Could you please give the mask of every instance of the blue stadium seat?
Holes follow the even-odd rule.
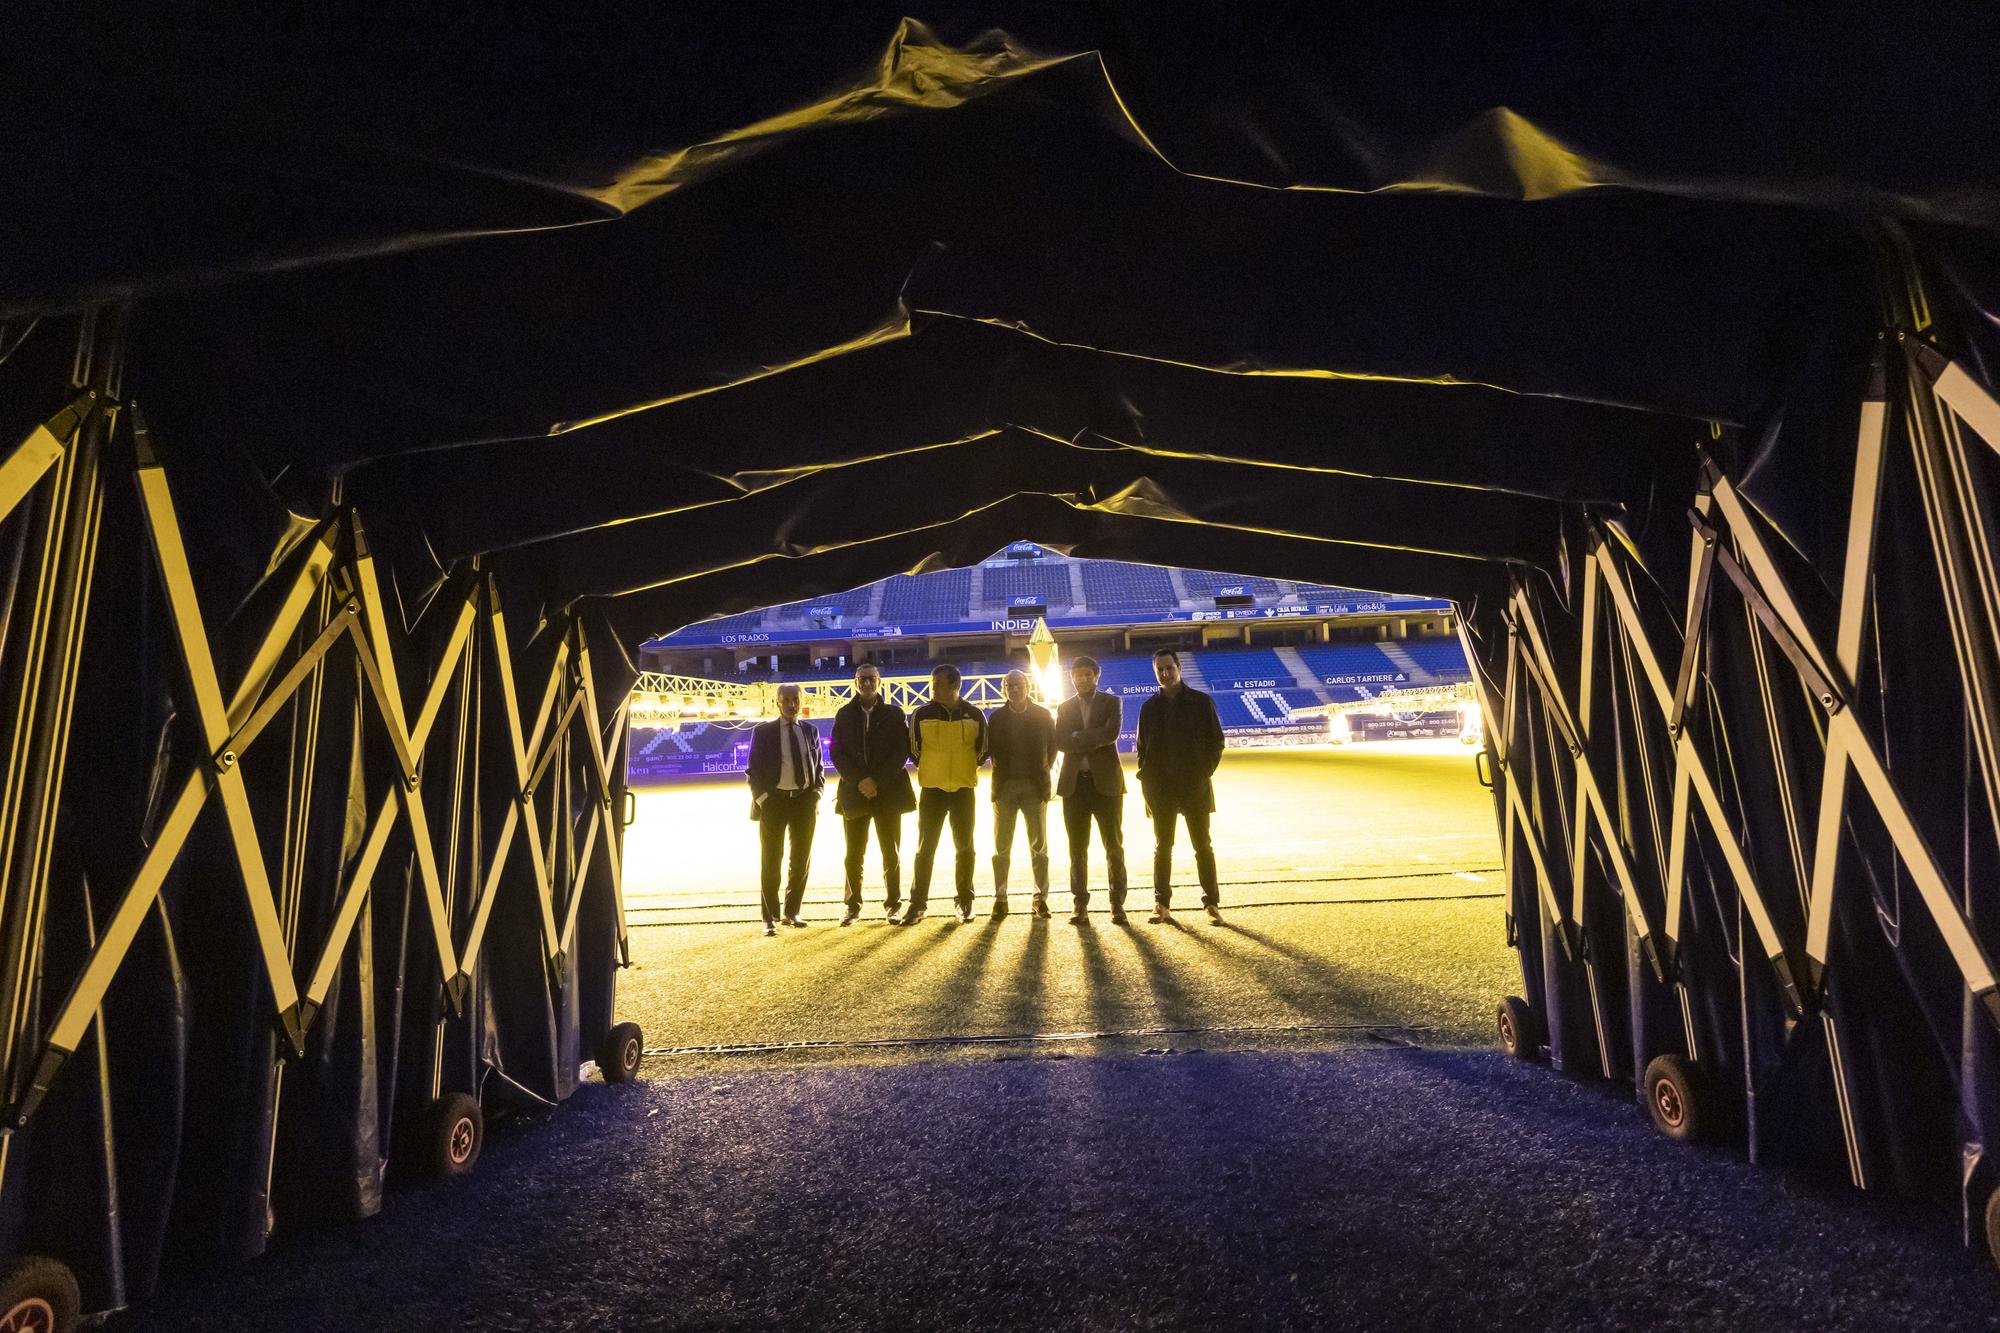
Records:
[[[1428,672],[1442,680],[1469,680],[1469,673],[1462,648],[1455,639],[1435,638],[1403,641],[1400,645],[1406,653]]]
[[[1093,614],[1127,611],[1159,611],[1173,605],[1176,600],[1170,575],[1165,568],[1113,561],[1084,561],[1082,573],[1086,607]]]
[[[1212,690],[1288,687],[1296,683],[1293,675],[1272,648],[1203,649],[1196,657],[1202,677]]]
[[[982,574],[983,603],[1004,609],[1014,597],[1038,596],[1051,611],[1073,605],[1069,567],[1065,564],[1015,563],[1003,566],[988,566]]]
[[[1182,570],[1182,584],[1197,602],[1212,599],[1220,587],[1240,588],[1243,593],[1254,598],[1269,600],[1278,598],[1282,593],[1278,583],[1272,579],[1201,570]]]
[[[962,622],[970,619],[970,569],[950,569],[919,575],[897,575],[888,581],[881,613],[886,622],[935,623]]]
[[[809,610],[816,608],[833,608],[843,623],[852,621],[864,614],[871,599],[873,584],[845,592],[786,604],[775,609],[774,618],[779,623],[805,625]]]

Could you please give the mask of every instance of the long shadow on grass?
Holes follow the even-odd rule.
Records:
[[[1151,937],[1145,931],[1134,931],[1133,944],[1145,972],[1149,988],[1162,1026],[1177,1028],[1191,1026],[1191,1013],[1180,972],[1163,955]]]
[[[1188,932],[1202,946],[1221,952],[1255,984],[1284,1002],[1300,1022],[1343,1023],[1394,1026],[1409,1022],[1407,995],[1402,988],[1389,989],[1360,980],[1351,969],[1341,968],[1328,959],[1286,947],[1268,948],[1268,936],[1240,928]],[[1274,956],[1286,960],[1284,964],[1275,963]]]
[[[1011,978],[1012,992],[1003,1014],[1003,1030],[1009,1033],[1031,1033],[1039,1030],[1045,996],[1046,960],[1051,923],[1042,917],[1030,918],[1028,938]]]
[[[1394,991],[1406,1007],[1452,1026],[1458,1023],[1469,999],[1481,1006],[1488,1002],[1486,995],[1448,989],[1403,971],[1383,971],[1367,967],[1354,958],[1337,960],[1341,973],[1352,986],[1378,991]],[[1337,962],[1328,955],[1282,940],[1258,930],[1232,922],[1229,929],[1272,953],[1293,960],[1310,971]],[[1360,956],[1359,949],[1349,951]]]

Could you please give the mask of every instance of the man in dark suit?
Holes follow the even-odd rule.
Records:
[[[995,812],[994,897],[993,916],[1002,917],[1008,913],[1008,875],[1016,822],[1025,822],[1034,890],[1033,911],[1036,918],[1048,918],[1049,864],[1046,835],[1046,809],[1051,793],[1050,771],[1055,760],[1054,723],[1047,709],[1029,700],[1029,679],[1023,671],[1011,670],[1004,679],[1005,703],[988,713],[988,748],[993,764],[992,792]]]
[[[879,668],[866,662],[855,670],[855,698],[836,712],[832,728],[831,757],[839,778],[835,807],[843,818],[846,843],[844,927],[858,919],[862,903],[862,874],[870,827],[874,830],[885,876],[885,914],[894,921],[901,907],[899,846],[902,816],[916,807],[907,767],[910,756],[909,731],[903,710],[881,698]]]
[[[1212,925],[1221,925],[1218,881],[1210,834],[1210,814],[1214,808],[1212,777],[1224,752],[1224,736],[1212,697],[1183,683],[1177,652],[1164,648],[1153,655],[1153,665],[1161,690],[1141,707],[1137,730],[1138,776],[1146,808],[1155,828],[1154,885],[1156,908],[1149,920],[1155,924],[1171,922],[1171,867],[1177,819],[1184,819],[1194,852],[1204,908]]]
[[[785,876],[782,921],[787,926],[804,927],[798,914],[802,903],[818,805],[824,781],[820,742],[815,728],[800,719],[801,697],[797,684],[778,686],[779,719],[759,724],[753,731],[746,775],[752,795],[751,818],[760,824],[762,918],[765,936],[774,936],[780,915],[779,884],[786,839],[790,838],[789,873]]]
[[[1058,707],[1055,726],[1057,747],[1063,757],[1055,789],[1064,802],[1064,820],[1070,852],[1073,905],[1072,924],[1087,924],[1088,845],[1091,825],[1094,819],[1106,855],[1112,923],[1125,925],[1126,869],[1122,841],[1122,802],[1125,786],[1116,746],[1123,716],[1118,698],[1097,691],[1100,670],[1094,659],[1079,656],[1070,668],[1075,693]]]

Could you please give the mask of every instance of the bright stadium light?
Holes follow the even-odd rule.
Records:
[[[1028,645],[1032,674],[1044,704],[1053,707],[1063,700],[1065,681],[1056,642],[1046,623],[1046,619],[1038,617]]]

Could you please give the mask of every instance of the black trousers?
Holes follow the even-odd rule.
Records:
[[[879,810],[869,814],[844,818],[846,851],[845,864],[845,911],[858,914],[862,904],[862,875],[870,828],[874,829],[883,869],[886,910],[895,911],[901,904],[899,847],[900,843],[901,813]]]
[[[1088,851],[1091,824],[1096,821],[1106,860],[1110,902],[1114,911],[1122,911],[1127,891],[1127,874],[1122,839],[1123,794],[1106,795],[1087,779],[1078,782],[1074,791],[1064,798],[1063,811],[1070,856],[1072,896],[1076,910],[1085,911],[1088,901]]]
[[[1156,840],[1154,863],[1154,891],[1156,903],[1163,906],[1171,905],[1171,873],[1177,821],[1184,819],[1194,854],[1203,907],[1219,906],[1219,891],[1215,861],[1210,835],[1211,812],[1196,805],[1178,809],[1170,802],[1149,799]]]
[[[977,793],[975,787],[948,791],[925,787],[920,792],[918,811],[918,843],[910,889],[910,909],[921,912],[927,908],[930,879],[944,824],[949,821],[956,858],[956,903],[965,910],[973,903],[973,839]]]
[[[774,922],[780,915],[780,869],[788,833],[790,846],[788,873],[784,876],[783,916],[797,915],[802,903],[819,801],[818,792],[771,791],[762,805],[759,826],[761,858],[761,906],[764,922]]]

